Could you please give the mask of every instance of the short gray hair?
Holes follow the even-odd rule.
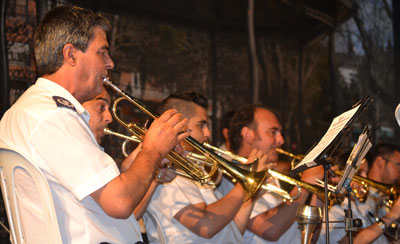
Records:
[[[110,29],[110,24],[104,17],[89,10],[74,6],[61,6],[50,10],[44,17],[36,29],[34,36],[34,50],[39,77],[45,74],[51,74],[57,71],[63,64],[63,49],[65,45],[69,43],[81,51],[85,52],[90,42],[94,37],[94,27],[100,27],[107,33]]]

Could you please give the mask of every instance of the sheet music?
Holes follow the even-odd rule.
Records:
[[[350,110],[345,112],[338,116],[334,118],[328,130],[319,142],[304,158],[294,169],[295,170],[300,167],[304,165],[308,168],[313,167],[318,165],[315,160],[328,145],[335,139],[339,132],[343,130],[343,129],[355,114],[361,105],[358,105]]]

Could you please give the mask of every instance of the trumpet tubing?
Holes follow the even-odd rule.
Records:
[[[296,186],[298,190],[298,194],[293,197],[286,191],[272,184],[264,183],[261,187],[266,191],[273,194],[281,197],[285,200],[292,201],[298,198],[301,193],[301,189],[304,189],[317,195],[320,199],[325,200],[325,191],[323,187],[298,180],[295,179],[271,169],[268,169],[267,172],[271,177],[275,178],[292,185]],[[242,157],[225,150],[206,144],[205,146],[211,149],[215,150],[222,155],[226,155],[231,158],[243,163],[247,162],[247,158]],[[330,191],[328,194],[329,206],[334,206],[332,205],[344,199],[344,197],[340,195],[336,195]],[[294,155],[283,150],[278,147],[277,152],[283,153],[296,159],[301,160],[304,156]],[[242,168],[248,169],[253,167],[253,163],[241,165]],[[230,175],[226,172],[222,172],[228,176]]]
[[[298,195],[294,197],[291,197],[289,193],[286,191],[272,184],[266,183],[261,184],[261,188],[267,192],[275,195],[279,197],[283,198],[284,201],[292,201],[296,199],[299,196],[300,192],[300,190]],[[208,148],[217,152],[220,156],[225,155],[234,160],[235,160],[240,163],[245,163],[249,160],[248,159],[235,154],[230,152],[211,145],[207,143],[202,144]],[[242,165],[240,165],[240,167],[251,171],[250,168],[252,168],[252,164],[254,164],[254,161],[253,163]],[[235,179],[227,172],[223,170],[222,172],[226,175],[230,177],[232,180],[232,182],[236,183]],[[271,171],[267,171],[270,176],[274,177],[275,176],[271,174]],[[275,174],[276,178],[277,174]]]
[[[254,196],[263,183],[267,175],[266,171],[256,172],[250,172],[241,168],[218,155],[214,152],[206,148],[200,143],[190,136],[183,140],[195,150],[207,157],[209,162],[211,162],[214,166],[208,174],[205,174],[191,163],[177,153],[173,151],[168,155],[174,159],[174,163],[183,170],[195,180],[202,182],[206,181],[211,182],[212,175],[219,169],[223,169],[236,179],[242,186],[245,192],[245,201]],[[122,91],[107,78],[102,82],[108,86],[121,96],[121,97],[114,102],[113,107],[113,114],[116,120],[130,131],[134,135],[142,139],[145,131],[137,125],[129,123],[126,123],[117,116],[116,109],[117,105],[121,100],[125,99],[154,119],[158,118],[159,116],[149,110],[140,102],[136,99],[128,95]]]
[[[115,136],[120,138],[125,139],[122,145],[122,152],[125,157],[128,157],[129,155],[126,150],[126,147],[129,142],[141,143],[141,139],[135,136],[129,136],[119,133],[113,131],[108,128],[103,128],[104,134],[109,135]]]
[[[388,184],[380,183],[370,179],[357,175],[352,177],[352,181],[359,183],[365,187],[365,192],[364,197],[366,196],[369,190],[369,186],[374,188],[383,194],[383,196],[378,198],[378,203],[375,208],[374,216],[377,220],[381,218],[383,213],[386,214],[392,208],[394,203],[396,202],[400,195],[399,190],[399,185],[397,182],[392,185]],[[390,243],[398,243],[400,238],[400,224],[399,219],[396,220],[384,230],[385,235],[388,239]],[[344,173],[343,169],[340,171],[335,171],[335,174],[342,176]],[[365,199],[360,199],[361,201]]]
[[[206,172],[201,168],[197,165],[189,161],[178,153],[173,150],[167,154],[166,158],[177,167],[185,173],[179,173],[180,175],[184,175],[190,178],[203,184],[207,184],[215,188],[215,182],[213,182],[211,178],[217,172],[217,167],[213,167],[209,172]],[[131,101],[124,96],[121,96],[114,101],[112,109],[113,115],[115,119],[127,129],[128,129],[133,136],[132,137],[142,142],[145,134],[145,129],[135,124],[129,123],[125,123],[117,114],[117,107],[120,102],[124,100]]]
[[[290,184],[295,185],[299,188],[305,189],[306,190],[314,194],[319,198],[322,200],[325,200],[325,191],[324,187],[317,185],[310,184],[310,183],[295,179],[288,176],[272,170],[268,170],[268,171],[272,176]],[[337,195],[332,192],[328,192],[328,199],[329,203],[327,204],[331,207],[332,206],[336,203],[343,200],[344,197],[340,195]],[[300,193],[300,189],[298,192]]]
[[[292,201],[296,199],[296,197],[291,197],[289,193],[286,191],[272,184],[266,183],[265,183],[261,185],[261,188],[269,193],[270,193],[283,198],[284,201]],[[197,160],[204,161],[208,159],[204,156],[199,154],[194,153],[190,153],[186,156],[188,157]],[[231,178],[232,182],[235,183],[237,182],[235,178],[230,175],[227,171],[221,169],[221,173]],[[215,148],[217,148],[208,144],[205,146],[211,149]],[[220,153],[224,155],[224,150],[218,148]],[[243,162],[247,162],[246,158],[238,156],[236,156],[246,160]],[[235,154],[232,154],[233,158],[235,158]]]
[[[368,186],[371,186],[375,188],[379,191],[385,194],[385,195],[389,195],[391,192],[392,185],[380,183],[375,181],[358,175],[354,175],[352,179],[352,181]],[[335,175],[336,174],[340,176],[343,176],[344,173],[343,170],[338,170],[340,171],[335,171]]]
[[[280,154],[286,155],[287,156],[291,158],[292,158],[291,163],[291,169],[294,169],[297,163],[295,162],[297,161],[301,161],[304,157],[304,155],[296,155],[286,151],[281,148],[277,148],[276,151]]]
[[[204,168],[203,170],[200,165],[195,168],[184,167],[187,165],[181,165],[180,162],[176,162],[177,159],[182,161],[189,160],[195,160],[200,161],[199,155],[193,155],[192,153],[188,153],[182,160],[181,155],[173,151],[172,151],[165,157],[168,159],[179,168],[175,170],[169,168],[169,170],[174,171],[178,175],[191,179],[199,181],[202,183],[207,184],[215,188],[215,186],[219,181],[221,177],[221,172],[218,172],[217,182],[209,181],[208,178],[212,177],[215,172],[213,171],[206,173],[207,172]],[[135,136],[127,136],[123,134],[113,131],[105,127],[104,132],[105,134],[115,136],[126,140],[122,143],[122,150],[124,157],[128,157],[129,153],[126,152],[126,143],[129,142],[141,143],[143,141],[139,137]],[[212,170],[214,166],[209,163],[204,162],[204,165],[209,166]],[[203,175],[203,177],[196,178],[197,175]],[[192,176],[194,171],[196,176]],[[187,173],[188,170],[191,173]],[[202,173],[199,172],[202,171]]]
[[[232,153],[228,151],[220,149],[220,148],[213,146],[207,143],[203,143],[203,144],[205,147],[215,151],[216,152],[220,155],[225,155],[229,157],[234,160],[238,161],[240,163],[245,163],[247,162],[247,158],[243,157],[240,156]]]
[[[134,136],[127,136],[121,133],[118,133],[113,131],[108,128],[104,128],[104,130],[103,130],[105,134],[110,135],[116,136],[120,138],[128,140],[133,142],[140,143],[141,141],[138,137]]]
[[[276,151],[281,154],[283,154],[290,157],[291,158],[301,161],[304,157],[303,155],[296,155],[286,151],[281,148],[277,148]]]

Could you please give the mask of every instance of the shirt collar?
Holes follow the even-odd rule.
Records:
[[[89,114],[80,103],[70,92],[60,85],[48,79],[40,77],[35,84],[47,90],[52,94],[64,98],[70,102],[74,105],[78,114],[80,115],[84,114],[84,115],[88,116]]]

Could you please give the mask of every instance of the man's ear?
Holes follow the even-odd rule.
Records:
[[[244,126],[241,131],[241,135],[243,140],[244,141],[249,144],[251,145],[253,142],[255,137],[255,133],[254,130],[253,130],[246,126]]]
[[[228,128],[223,128],[222,130],[222,134],[224,138],[225,139],[229,139],[229,133]]]
[[[76,62],[76,54],[77,50],[72,44],[68,43],[69,44],[64,45],[63,49],[63,53],[64,61],[70,65],[73,66],[75,66]]]
[[[379,169],[383,169],[386,165],[386,160],[381,156],[377,156],[374,163],[375,165],[376,163]]]

